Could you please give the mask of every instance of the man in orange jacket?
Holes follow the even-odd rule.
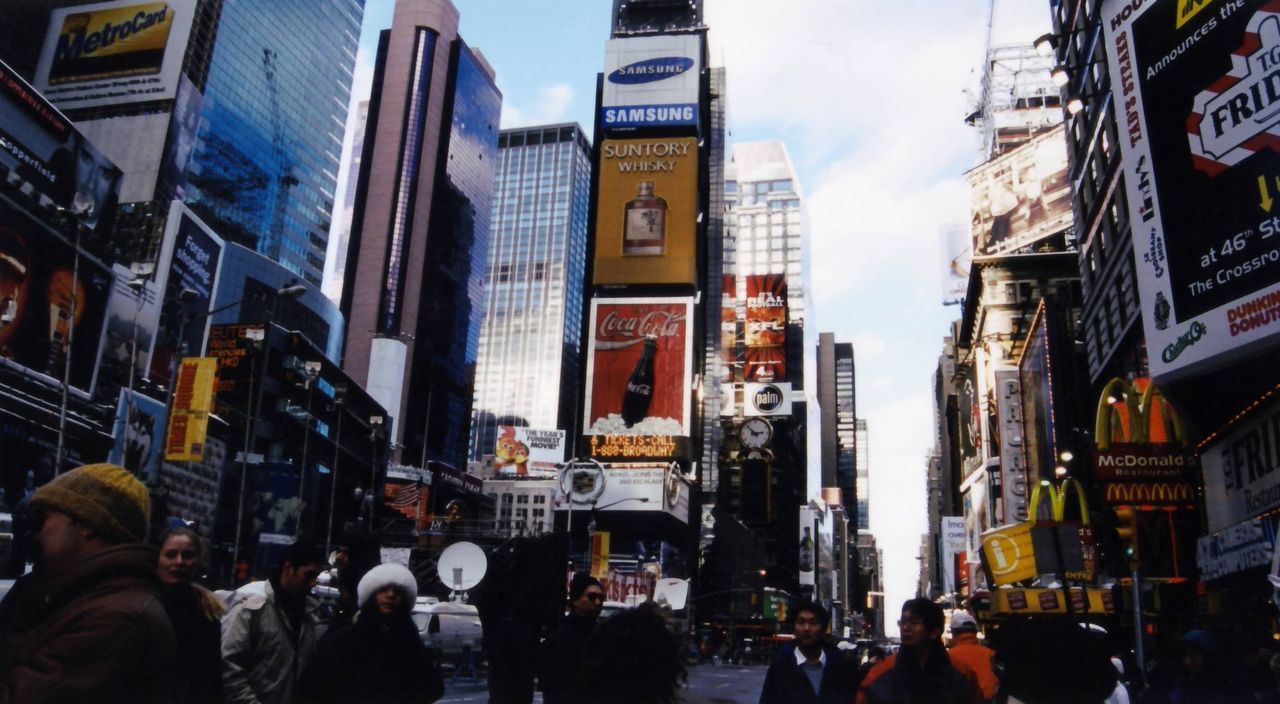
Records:
[[[977,623],[973,616],[963,611],[957,611],[952,615],[950,623],[952,638],[948,655],[953,667],[962,674],[972,687],[974,704],[983,704],[992,700],[996,693],[999,683],[993,668],[994,651],[978,642],[977,635]]]

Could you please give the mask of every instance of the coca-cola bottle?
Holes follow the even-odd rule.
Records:
[[[621,416],[628,427],[633,426],[645,418],[648,413],[653,394],[654,376],[654,361],[657,345],[656,335],[646,335],[642,353],[627,383],[622,403]]]

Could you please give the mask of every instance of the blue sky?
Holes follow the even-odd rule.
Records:
[[[704,0],[713,64],[727,68],[730,142],[782,139],[787,146],[807,202],[816,325],[856,347],[858,416],[868,419],[871,469],[871,524],[885,555],[889,630],[901,602],[915,594],[920,536],[925,532],[924,475],[926,457],[934,442],[932,377],[943,338],[960,309],[941,305],[943,268],[938,229],[948,223],[968,223],[968,198],[961,174],[978,163],[977,136],[962,120],[972,109],[987,36],[988,0],[794,0]],[[602,68],[612,2],[603,0],[454,0],[461,14],[461,36],[493,64],[504,99],[503,128],[575,120],[591,135],[595,77]],[[1028,43],[1049,29],[1048,0],[997,0],[991,34],[993,44]],[[390,24],[392,0],[367,0],[354,101],[367,98],[376,33]]]

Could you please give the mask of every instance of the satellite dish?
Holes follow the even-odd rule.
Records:
[[[485,575],[487,568],[487,559],[482,549],[472,542],[460,542],[449,546],[442,552],[437,562],[437,573],[442,582],[456,592],[468,590],[477,585]]]

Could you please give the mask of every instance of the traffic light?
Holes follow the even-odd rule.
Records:
[[[1130,563],[1140,560],[1138,526],[1138,512],[1133,506],[1117,506],[1114,510],[1116,518],[1116,532],[1125,557]]]

